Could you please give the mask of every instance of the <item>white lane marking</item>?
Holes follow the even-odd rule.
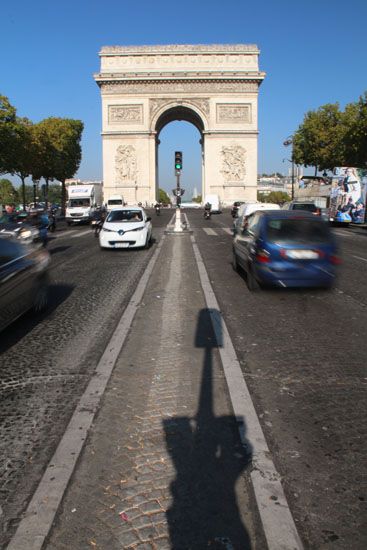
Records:
[[[59,237],[67,236],[67,235],[71,236],[71,235],[76,233],[78,231],[76,230],[67,230],[63,231],[54,233],[54,236],[58,238]]]
[[[363,261],[367,262],[367,259],[365,258],[353,255],[351,255],[352,257]]]
[[[202,287],[216,337],[221,344],[219,350],[233,408],[238,424],[241,441],[252,456],[252,467],[251,478],[262,523],[269,550],[301,550],[303,546],[299,536],[282,487],[281,478],[274,465],[258,418],[227,328],[223,318],[198,247],[193,236],[191,238]]]
[[[216,231],[211,228],[203,228],[204,232],[208,235],[213,236],[218,236],[216,232]]]
[[[87,229],[89,230],[85,230],[81,232],[77,232],[77,234],[72,235],[71,238],[77,238],[83,236],[87,234],[93,235],[93,233],[91,229]]]
[[[100,401],[113,370],[142,298],[165,238],[164,234],[154,253],[109,342],[84,393],[77,406],[66,430],[39,484],[15,533],[6,550],[15,550],[24,549],[41,550],[52,526],[57,511],[87,437],[88,431],[100,406]]]
[[[345,233],[341,231],[334,230],[333,232],[338,235],[340,236],[347,237],[351,237],[354,235],[352,234]]]
[[[233,232],[232,229],[225,227],[227,228],[223,228],[223,231],[228,234],[233,236]]]

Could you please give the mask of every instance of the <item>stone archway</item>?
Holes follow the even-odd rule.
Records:
[[[219,195],[224,204],[229,204],[236,200],[256,200],[257,176],[257,143],[258,139],[257,118],[258,87],[266,75],[258,70],[259,49],[253,45],[165,45],[167,46],[105,47],[100,51],[101,71],[94,77],[101,90],[102,102],[103,179],[105,200],[112,194],[122,194],[129,205],[139,202],[150,204],[155,203],[157,190],[157,149],[159,133],[165,125],[174,120],[185,120],[197,127],[202,137],[202,182],[203,194],[214,193]]]

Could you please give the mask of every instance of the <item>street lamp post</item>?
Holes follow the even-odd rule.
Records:
[[[292,164],[291,173],[291,183],[292,181],[291,194],[292,200],[294,200],[294,181],[295,177],[294,168],[294,163],[293,144],[293,136],[289,136],[283,143],[283,145],[287,147],[287,146],[292,145],[291,160],[291,166]]]

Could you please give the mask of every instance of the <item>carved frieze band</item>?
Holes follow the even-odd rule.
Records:
[[[150,117],[152,118],[162,107],[166,105],[170,105],[173,103],[176,105],[182,102],[185,102],[185,104],[190,104],[200,109],[205,115],[209,115],[210,109],[210,104],[208,98],[186,98],[178,100],[173,100],[169,98],[156,98],[150,100]]]
[[[129,124],[134,123],[143,124],[143,104],[133,105],[110,105],[108,108],[108,120],[109,124]]]
[[[246,150],[242,146],[236,145],[232,145],[230,146],[222,147],[221,153],[222,157],[222,168],[221,172],[223,175],[224,181],[228,183],[237,183],[244,180],[246,173],[246,167],[245,163],[246,159]]]
[[[203,82],[197,81],[180,81],[182,82],[172,81],[159,82],[155,81],[143,81],[139,82],[104,82],[100,83],[102,94],[128,94],[165,93],[190,93],[197,92],[210,94],[217,93],[225,93],[229,92],[234,93],[253,92],[257,92],[259,87],[259,82],[243,82],[233,81],[229,82],[207,81]]]
[[[251,104],[224,103],[222,104],[216,104],[216,117],[217,123],[237,123],[242,124],[251,122]]]

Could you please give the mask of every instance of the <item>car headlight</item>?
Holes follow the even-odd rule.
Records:
[[[132,230],[134,231],[141,231],[145,229],[145,227],[143,226],[141,227],[139,227]]]
[[[102,231],[107,232],[113,232],[113,230],[103,227],[102,226]]]
[[[20,238],[22,238],[26,239],[32,236],[32,232],[29,230],[24,230],[20,232]]]

